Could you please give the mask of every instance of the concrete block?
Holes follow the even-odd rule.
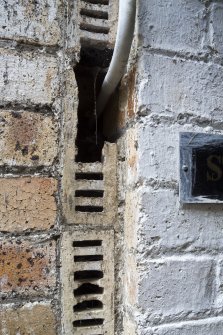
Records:
[[[179,252],[203,251],[218,252],[223,250],[223,230],[222,215],[223,205],[217,204],[189,204],[184,206],[180,206],[178,194],[174,190],[168,189],[161,189],[155,190],[151,188],[145,188],[142,190],[140,211],[141,215],[140,222],[141,241],[143,252],[147,253],[171,252],[171,250],[176,250]]]
[[[1,129],[0,140],[0,151],[1,149],[0,165],[19,166],[39,166],[43,165],[47,166],[52,164],[57,154],[57,126],[55,122],[52,118],[38,113],[27,112],[23,111],[17,112],[1,110],[0,113],[0,125]]]
[[[0,283],[1,295],[8,296],[8,297],[18,295],[46,295],[54,287],[56,282],[55,273],[55,241],[49,241],[44,243],[30,242],[23,241],[19,239],[7,240],[5,239],[0,242]]]
[[[0,231],[17,232],[29,229],[40,230],[45,230],[54,227],[56,219],[56,209],[55,194],[57,191],[57,182],[54,178],[31,177],[20,177],[16,178],[0,178]]]
[[[40,54],[24,53],[22,55],[15,52],[11,52],[1,49],[0,52],[0,71],[2,75],[0,78],[0,102],[5,103],[34,104],[44,105],[47,104],[52,104],[55,98],[59,93],[59,85],[57,59],[52,56],[45,56]]]
[[[8,306],[1,307],[0,316],[0,335],[9,334],[21,334],[46,335],[56,335],[56,328],[55,317],[50,304],[38,303],[28,303],[21,307],[17,307],[12,305]]]
[[[146,312],[151,321],[164,319],[167,318],[170,320],[178,316],[182,317],[188,313],[195,314],[211,308],[216,294],[215,289],[215,268],[212,260],[204,257],[194,257],[192,258],[188,256],[174,257],[173,257],[149,261],[140,281],[139,286],[139,305],[142,311]]]
[[[209,319],[203,320],[199,320],[170,325],[164,326],[159,327],[154,329],[152,333],[154,335],[222,335],[223,331],[223,321],[222,317],[218,317],[214,318],[214,317]]]
[[[223,4],[221,3],[213,3],[211,7],[210,26],[209,28],[210,38],[211,47],[216,51],[222,56],[223,54],[223,29],[222,25],[223,17]]]
[[[59,12],[60,0],[38,0],[22,1],[16,2],[12,0],[0,1],[0,10],[1,14],[0,19],[0,38],[5,39],[10,39],[30,43],[49,45],[54,45],[59,43],[61,37],[61,33],[59,25],[59,17],[61,13]]]
[[[196,54],[203,50],[203,42],[205,26],[205,5],[201,1],[195,0],[180,1],[168,0],[151,0],[147,1],[141,1],[139,4],[139,34],[141,42],[144,47],[150,47],[158,49],[164,49],[174,51],[178,51],[187,53],[191,52]]]
[[[192,122],[198,121],[202,123],[205,119],[211,119],[212,122],[217,121],[222,121],[223,113],[223,67],[217,64],[186,60],[159,55],[144,54],[140,61],[139,68],[140,78],[138,90],[138,100],[139,112],[146,114],[154,113],[158,114],[164,112],[170,116],[181,118],[189,118]]]

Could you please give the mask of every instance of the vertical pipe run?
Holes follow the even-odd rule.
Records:
[[[111,95],[114,91],[121,79],[125,72],[126,67],[128,60],[132,42],[134,31],[135,22],[136,6],[136,0],[119,0],[119,16],[118,23],[117,36],[113,56],[106,76],[103,82],[101,90],[97,100],[97,118],[102,113]]]

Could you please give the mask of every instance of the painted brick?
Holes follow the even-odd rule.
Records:
[[[167,114],[166,113],[158,115],[152,115],[149,117],[145,117],[142,123],[138,127],[138,147],[139,145],[138,156],[139,161],[138,166],[139,178],[147,179],[151,179],[167,180],[177,182],[179,181],[179,136],[180,132],[187,132],[214,133],[213,129],[209,126],[205,127],[197,126],[193,123],[187,123],[187,117],[185,114],[185,119],[180,121],[173,118],[169,118]]]
[[[192,322],[188,322],[166,326],[162,326],[158,328],[155,328],[152,334],[155,335],[222,335],[223,324],[223,320],[222,317],[215,317],[217,318],[212,318],[205,320],[199,320]],[[148,334],[145,331],[145,335]]]
[[[0,178],[0,231],[24,231],[28,229],[32,229],[43,230],[51,228],[55,225],[56,215],[56,205],[54,195],[57,190],[57,181],[52,178],[30,177],[20,177],[16,178]]]
[[[141,242],[145,252],[150,253],[170,252],[174,249],[180,252],[202,251],[204,250],[212,252],[222,252],[223,248],[222,221],[222,215],[223,205],[219,204],[201,204],[180,206],[178,194],[174,190],[168,189],[159,189],[155,190],[149,187],[142,190],[140,211],[141,215],[140,221],[141,237]]]
[[[8,103],[6,102],[25,104],[33,103],[42,105],[45,104],[51,104],[58,94],[58,71],[57,60],[52,56],[45,56],[40,54],[26,53],[24,51],[23,55],[1,49],[0,52],[0,72],[2,75],[0,78],[0,101]]]
[[[205,26],[205,6],[201,1],[195,0],[181,0],[177,1],[171,0],[151,0],[147,1],[139,1],[139,32],[141,41],[144,47],[148,47],[171,50],[197,53],[203,50],[203,42]]]
[[[162,259],[150,261],[148,263],[143,276],[139,284],[139,304],[143,312],[146,311],[151,322],[155,320],[162,320],[174,318],[178,316],[181,318],[189,313],[196,313],[211,308],[215,297],[215,271],[212,260],[202,257],[192,258],[185,256],[180,257],[174,257],[167,259]]]
[[[222,56],[223,52],[223,29],[222,25],[223,17],[223,7],[222,3],[218,3],[216,4],[212,4],[211,10],[210,25],[210,40],[212,48],[215,50]]]
[[[170,116],[174,116],[180,118],[183,114],[188,115],[192,114],[195,117],[199,117],[201,121],[206,118],[211,118],[212,122],[216,120],[222,122],[223,114],[223,92],[222,88],[223,76],[223,67],[217,64],[192,61],[187,61],[180,59],[176,59],[165,56],[144,54],[141,59],[139,67],[140,75],[138,101],[140,112],[145,114],[166,112]]]
[[[0,286],[1,294],[8,294],[8,296],[16,294],[34,295],[39,294],[46,295],[55,285],[55,242],[38,243],[36,242],[25,242],[18,239],[16,240],[7,241],[5,240],[0,242]]]
[[[52,164],[57,152],[57,136],[56,132],[57,128],[55,123],[52,118],[38,113],[26,112],[0,111],[0,125],[1,129],[0,140],[0,151],[1,149],[0,165],[5,165],[16,166],[20,165],[31,166],[48,165]]]
[[[12,307],[5,308],[0,311],[0,335],[12,334],[31,335],[56,335],[55,317],[51,308],[50,304],[27,304],[20,308]]]
[[[0,21],[0,38],[6,39],[10,39],[32,43],[39,43],[49,45],[53,45],[58,43],[61,36],[58,19],[60,1],[56,0],[39,0],[35,1],[33,0],[16,2],[12,0],[0,1],[0,10],[1,14]]]

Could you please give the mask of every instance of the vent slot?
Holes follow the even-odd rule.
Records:
[[[74,256],[74,261],[77,262],[87,262],[98,261],[102,261],[103,259],[103,255],[86,255],[82,256],[82,255],[80,256]]]
[[[88,172],[90,173],[76,173],[75,175],[75,179],[78,180],[103,180],[103,173],[92,173]]]
[[[103,279],[103,272],[98,270],[84,270],[82,271],[78,271],[74,273],[74,279],[75,281],[80,280],[92,280],[92,281],[101,279],[102,277]]]
[[[103,303],[101,301],[97,300],[87,300],[89,301],[84,301],[75,305],[73,308],[74,312],[81,312],[86,310],[97,309],[103,309]]]
[[[101,19],[108,20],[108,13],[103,11],[94,10],[86,9],[81,9],[80,14],[86,16],[93,18],[97,18]]]
[[[78,197],[83,197],[98,198],[102,198],[104,194],[104,191],[100,190],[79,190],[75,191],[75,196]]]
[[[103,212],[103,207],[101,206],[75,206],[75,210],[81,212],[90,212],[94,213],[92,212],[96,213]]]
[[[102,286],[101,288],[99,285],[88,283],[84,283],[86,284],[83,284],[78,288],[74,290],[74,296],[90,295],[94,294],[95,295],[99,294],[103,294],[104,290]]]
[[[73,324],[74,327],[85,327],[96,326],[103,325],[104,321],[104,319],[99,319],[99,318],[97,319],[86,319],[74,321]]]
[[[85,240],[81,241],[74,241],[73,243],[73,247],[90,247],[101,246],[102,244],[102,240]]]
[[[83,2],[91,4],[97,4],[108,5],[109,4],[109,0],[80,0]]]

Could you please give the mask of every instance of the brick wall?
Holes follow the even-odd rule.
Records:
[[[0,310],[0,334],[48,334],[52,335],[60,333],[59,257],[59,236],[61,227],[60,212],[60,177],[61,173],[60,158],[61,119],[63,110],[62,98],[66,93],[62,84],[65,71],[63,69],[65,51],[63,47],[64,22],[65,18],[62,2],[56,0],[16,2],[12,1],[1,2],[0,7],[1,16],[0,21],[0,170],[0,296],[1,303]]]
[[[179,132],[186,131],[223,134],[222,121],[223,78],[222,61],[222,27],[223,9],[221,1],[179,1],[151,0],[138,2],[138,55],[135,103],[136,117],[128,123],[123,140],[126,148],[126,180],[124,250],[126,270],[124,288],[126,314],[124,321],[124,334],[169,335],[176,335],[180,334],[219,335],[223,334],[222,263],[223,240],[222,229],[222,205],[206,204],[181,205],[179,201]]]

